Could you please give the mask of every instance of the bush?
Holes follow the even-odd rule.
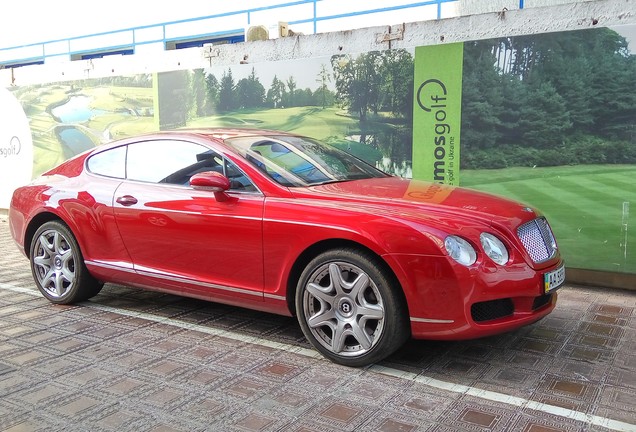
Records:
[[[593,136],[585,135],[570,136],[560,146],[546,149],[539,149],[527,146],[511,145],[503,145],[499,147],[490,149],[466,150],[462,153],[461,162],[462,168],[473,169],[491,169],[517,166],[521,167],[574,165],[597,164],[636,164],[636,142],[618,141],[611,141]]]
[[[541,151],[535,148],[515,146],[505,146],[502,152],[506,155],[506,159],[508,162],[508,166],[525,166],[527,167],[540,166],[542,162],[542,158]]]
[[[477,169],[481,168],[488,169],[505,168],[509,166],[504,156],[501,152],[494,150],[476,150],[462,154],[461,159],[461,166],[464,168],[473,169]]]

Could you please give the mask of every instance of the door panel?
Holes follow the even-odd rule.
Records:
[[[263,283],[263,248],[262,241],[263,195],[247,193],[228,193],[229,199],[221,202],[216,200],[213,192],[197,191],[189,187],[131,182],[123,182],[115,193],[114,214],[125,245],[133,261],[135,270],[163,285],[177,287],[199,297],[216,296],[262,297]]]

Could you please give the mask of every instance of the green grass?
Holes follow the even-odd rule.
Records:
[[[243,110],[222,115],[197,118],[188,123],[188,126],[195,127],[207,126],[212,127],[247,127],[280,130],[308,136],[321,140],[325,140],[330,137],[337,136],[341,137],[348,135],[351,130],[357,128],[357,121],[347,116],[338,115],[338,110],[332,107],[323,109],[319,107],[295,107],[291,108],[252,110]]]
[[[629,248],[636,245],[636,237],[632,233],[636,224],[636,188],[634,180],[636,176],[636,165],[587,165],[583,166],[566,166],[547,168],[512,168],[497,170],[464,170],[461,174],[461,185],[505,196],[528,204],[541,210],[549,219],[569,267],[636,273],[636,259]],[[624,212],[626,205],[631,206],[630,213]]]

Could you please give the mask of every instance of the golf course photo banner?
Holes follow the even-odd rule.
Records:
[[[32,140],[6,129],[3,159],[10,166],[20,147],[20,157],[32,157],[32,177],[77,154],[119,138],[155,131],[188,127],[236,127],[281,130],[309,136],[344,150],[393,175],[431,182],[430,191],[439,202],[451,190],[438,184],[467,187],[505,196],[535,207],[549,218],[568,267],[636,274],[636,257],[631,250],[636,243],[636,186],[636,56],[632,54],[634,25],[512,37],[429,46],[247,64],[215,65],[194,69],[8,87],[5,97],[21,105]],[[16,135],[22,147],[12,146]]]

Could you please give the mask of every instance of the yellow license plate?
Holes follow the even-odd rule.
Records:
[[[565,265],[563,264],[557,269],[548,273],[544,274],[544,287],[545,293],[547,293],[557,289],[564,284],[565,280]]]

